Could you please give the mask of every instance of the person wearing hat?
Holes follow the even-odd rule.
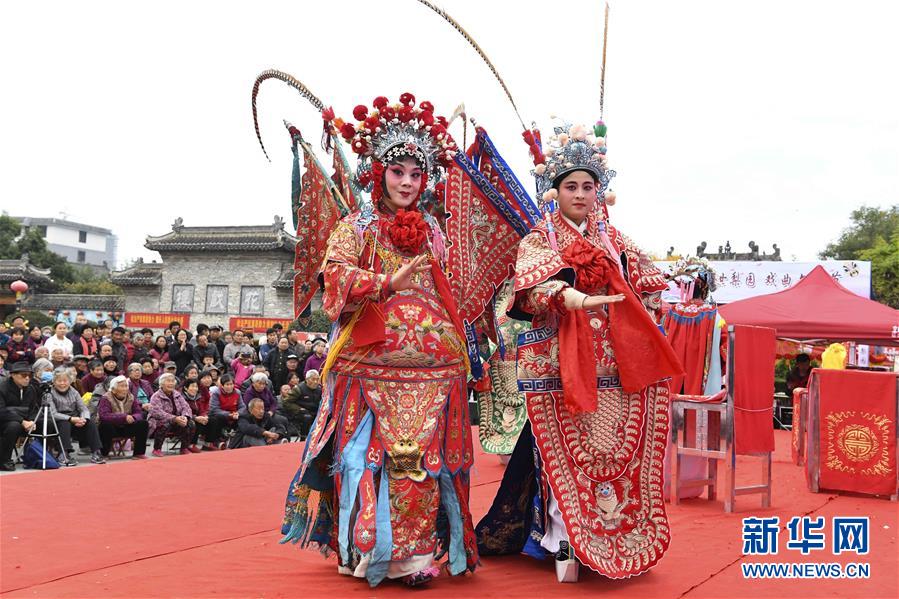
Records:
[[[35,425],[35,421],[40,405],[40,391],[38,385],[32,381],[32,366],[26,362],[22,361],[11,364],[10,369],[10,376],[0,381],[0,470],[7,471],[15,471],[15,464],[11,461],[12,452],[19,438],[27,434]]]
[[[77,377],[79,381],[85,377],[88,373],[88,364],[90,360],[89,356],[82,354],[80,354],[73,357],[72,364],[75,369]]]
[[[173,361],[168,361],[164,363],[163,369],[164,373],[176,374],[177,368],[178,368],[177,364]]]

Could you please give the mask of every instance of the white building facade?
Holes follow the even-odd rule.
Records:
[[[90,266],[96,269],[111,270],[115,268],[116,262],[117,239],[111,230],[95,226],[78,223],[62,219],[52,218],[18,217],[13,218],[21,223],[23,230],[36,229],[46,241],[49,250],[64,257],[71,264]]]

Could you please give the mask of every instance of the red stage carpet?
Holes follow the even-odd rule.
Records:
[[[14,475],[0,477],[0,593],[9,597],[278,597],[409,596],[413,592],[390,580],[372,591],[364,581],[338,576],[334,560],[325,561],[317,554],[278,544],[279,513],[286,487],[298,464],[300,444],[241,450]],[[578,585],[557,585],[551,561],[541,562],[521,556],[483,559],[483,566],[473,576],[439,579],[423,592],[429,597],[524,597],[589,595],[623,597],[899,597],[896,533],[899,520],[897,504],[881,499],[808,493],[801,470],[789,463],[789,433],[777,431],[773,508],[761,510],[758,496],[738,498],[736,514],[724,515],[720,501],[691,500],[669,508],[673,537],[671,548],[658,566],[646,575],[628,581],[612,581],[584,572]],[[747,559],[742,556],[741,518],[780,515],[782,525],[794,515],[833,516],[870,516],[871,550],[868,556],[833,556],[828,548],[803,559],[799,551],[784,552],[784,535],[779,556]],[[744,562],[870,562],[870,580],[743,580],[740,565]],[[503,472],[496,457],[479,455],[473,479],[472,509],[476,520],[485,514]],[[754,462],[737,473],[744,482],[760,473]]]

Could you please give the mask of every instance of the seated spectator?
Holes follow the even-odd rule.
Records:
[[[325,351],[325,342],[318,338],[313,344],[313,353],[306,360],[304,368],[304,374],[311,370],[315,370],[321,372],[327,358],[327,355]]]
[[[182,372],[180,376],[181,380],[194,379],[199,379],[199,373],[200,371],[197,365],[191,362]]]
[[[51,354],[50,361],[54,368],[64,367],[68,362],[66,358],[62,349],[58,348],[51,349]]]
[[[50,383],[52,380],[52,373],[54,369],[53,364],[47,359],[41,358],[36,360],[32,366],[33,380],[37,383]]]
[[[29,328],[29,340],[32,344],[35,349],[40,346],[43,346],[45,339],[44,335],[42,333],[41,327],[36,325]],[[49,354],[49,348],[48,350],[48,356]]]
[[[5,346],[8,342],[10,338],[9,333],[10,328],[4,320],[0,320],[0,347]]]
[[[192,348],[189,344],[188,332],[181,328],[176,335],[175,342],[170,345],[168,350],[169,356],[169,360],[175,362],[177,366],[177,373],[180,377],[187,366],[193,362],[193,353]]]
[[[253,354],[251,350],[242,352],[239,356],[239,358],[234,360],[230,363],[233,374],[234,374],[235,384],[238,388],[243,388],[245,381],[249,380],[254,371],[254,367],[252,363]]]
[[[140,363],[142,371],[142,379],[153,387],[160,373],[154,359],[149,357],[141,359]]]
[[[169,361],[168,346],[168,342],[165,336],[161,335],[155,338],[153,347],[148,354],[153,358],[157,360],[158,364],[163,364]]]
[[[124,327],[117,326],[111,330],[111,340],[110,345],[113,355],[117,361],[119,373],[124,372],[125,366],[131,362],[133,358],[133,346],[127,341],[126,337],[128,333]]]
[[[300,437],[304,439],[307,435],[318,410],[322,394],[319,373],[313,369],[307,373],[305,381],[292,389],[281,403],[282,412],[287,417],[291,424],[299,430]]]
[[[205,355],[202,359],[202,363],[197,364],[201,371],[201,372],[215,366],[214,358],[210,355]]]
[[[99,343],[99,349],[98,356],[101,362],[105,362],[106,359],[111,357],[115,358],[113,352],[111,341],[103,341]]]
[[[68,370],[64,368],[58,368],[53,371],[52,386],[50,390],[52,416],[55,420],[59,433],[60,443],[66,455],[65,466],[74,466],[78,464],[72,444],[73,434],[81,447],[89,446],[91,453],[91,462],[97,464],[107,463],[101,453],[101,442],[97,426],[92,420],[88,409],[82,400],[81,396],[72,385],[72,381]]]
[[[232,335],[233,341],[226,346],[222,358],[223,363],[227,366],[231,366],[235,358],[249,351],[251,362],[255,353],[251,345],[245,343],[245,335],[243,331],[237,330]]]
[[[266,414],[272,418],[273,423],[286,432],[288,425],[288,421],[284,416],[277,414],[278,402],[271,389],[269,377],[263,373],[254,373],[250,379],[251,383],[248,389],[245,391],[243,396],[244,404],[248,406],[251,400],[258,399],[262,400],[265,407]]]
[[[50,356],[50,352],[48,348],[42,345],[34,348],[34,353],[35,361],[39,359],[45,359],[49,361]]]
[[[157,457],[163,457],[162,449],[163,443],[168,435],[176,436],[181,442],[180,454],[199,453],[200,449],[190,446],[194,431],[193,414],[190,407],[177,389],[177,378],[169,373],[164,373],[159,380],[159,390],[154,393],[151,399],[150,418],[150,433],[154,441],[153,455]],[[178,332],[180,337],[184,330]]]
[[[10,377],[0,380],[0,471],[15,471],[15,464],[11,459],[13,450],[19,438],[25,436],[35,425],[35,420],[41,403],[39,386],[32,382],[32,368],[26,361],[10,364]]]
[[[204,414],[208,413],[210,398],[210,389],[215,385],[211,372],[207,371],[201,371],[198,381],[198,390],[200,407]]]
[[[0,350],[0,380],[9,376],[9,372],[6,368],[6,355]]]
[[[134,438],[132,459],[145,459],[148,434],[148,423],[138,403],[128,389],[128,379],[123,376],[118,376],[110,381],[110,390],[101,397],[98,403],[99,427],[103,456],[108,456],[115,438]]]
[[[73,354],[73,342],[66,336],[68,332],[68,325],[64,322],[59,321],[54,324],[53,329],[53,336],[45,340],[44,345],[52,353],[53,349],[59,349],[63,350],[62,360],[69,360]]]
[[[79,381],[88,374],[88,364],[90,360],[89,356],[81,354],[73,356],[72,365],[76,372],[76,376]]]
[[[102,360],[104,369],[104,374],[108,377],[114,377],[124,373],[119,369],[118,359],[114,356],[107,356]]]
[[[10,330],[10,339],[6,345],[8,354],[7,359],[10,364],[22,361],[32,364],[35,360],[33,344],[26,339],[26,333],[25,328],[17,327]]]
[[[76,324],[73,328],[72,343],[73,341],[73,352],[88,356],[96,356],[99,349],[97,340],[95,336],[94,326],[90,323]]]
[[[88,374],[81,379],[82,390],[86,393],[92,393],[97,385],[103,383],[106,379],[102,362],[98,360],[94,360],[88,363]]]
[[[211,381],[210,388],[217,385],[221,374],[221,369],[216,365],[212,365],[202,371],[209,374],[212,380]]]
[[[141,364],[133,363],[128,366],[127,372],[129,387],[129,391],[140,405],[145,414],[149,413],[150,407],[150,400],[154,392],[152,386],[143,379],[143,372]]]
[[[217,420],[215,431],[220,436],[222,432],[227,429],[232,430],[236,427],[240,412],[245,410],[245,405],[239,392],[235,389],[233,377],[229,374],[223,374],[220,378],[218,386],[211,388],[209,413],[212,418]],[[206,438],[208,443],[218,442],[219,436],[214,440]]]
[[[271,415],[266,412],[263,401],[258,398],[253,398],[250,403],[248,409],[240,414],[237,426],[237,432],[231,440],[229,448],[234,449],[266,445],[274,443],[283,436],[283,431],[274,422]]]
[[[170,361],[164,363],[163,368],[163,374],[167,373],[175,375],[177,371],[177,363]],[[158,377],[157,379],[157,389],[158,387]]]
[[[201,366],[204,364],[204,359],[211,359],[210,364],[214,364],[220,360],[217,348],[209,342],[207,334],[198,332],[195,338],[196,344],[193,348],[193,358],[195,363]]]
[[[138,332],[133,335],[131,344],[129,348],[132,354],[131,363],[140,363],[141,360],[149,357],[149,350],[144,347],[144,338],[143,334]]]
[[[209,450],[218,450],[218,446],[208,440],[211,438],[216,440],[218,435],[209,430],[217,424],[217,419],[210,419],[208,414],[209,408],[208,403],[204,403],[200,394],[200,385],[198,379],[190,378],[183,381],[180,389],[183,397],[190,407],[192,412],[192,418],[195,424],[191,447],[198,448],[197,444],[200,436],[202,435],[206,444],[205,448]]]

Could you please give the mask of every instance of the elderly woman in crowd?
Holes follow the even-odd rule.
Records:
[[[209,417],[209,402],[204,402],[200,390],[200,382],[195,378],[187,378],[182,383],[180,389],[182,395],[192,410],[192,419],[195,425],[190,447],[200,451],[202,450],[197,444],[200,434],[204,437],[208,450],[218,450],[217,446],[209,440],[217,439],[217,434],[212,430],[215,426],[216,420]]]
[[[88,373],[81,380],[82,390],[86,393],[93,393],[96,386],[102,383],[106,380],[102,362],[98,360],[91,360],[88,365]]]
[[[263,401],[257,397],[250,401],[248,409],[240,414],[237,425],[237,432],[229,444],[230,449],[260,446],[277,442],[284,432],[274,422],[271,415],[266,410]]]
[[[210,399],[209,414],[215,422],[214,431],[216,435],[215,439],[207,438],[208,443],[216,443],[224,429],[232,429],[236,427],[239,415],[245,408],[240,392],[236,390],[233,375],[225,374],[220,377],[218,385],[210,389]]]
[[[54,369],[56,368],[65,366],[68,361],[62,349],[57,347],[51,350],[50,360],[53,365]]]
[[[325,342],[319,339],[317,339],[313,344],[312,354],[307,357],[304,364],[304,375],[311,370],[315,370],[320,372],[326,361],[327,357]]]
[[[278,404],[277,399],[272,390],[269,378],[265,373],[257,372],[250,377],[250,385],[244,393],[243,398],[244,403],[247,407],[253,399],[259,399],[263,402],[266,414],[271,417],[274,424],[284,431],[286,431],[289,425],[287,418],[277,413]]]
[[[55,368],[50,360],[43,358],[38,358],[32,366],[33,380],[37,383],[50,383],[53,377],[52,373]]]
[[[178,378],[168,372],[159,377],[159,390],[152,395],[149,419],[150,425],[150,432],[154,441],[154,448],[152,454],[156,457],[163,457],[162,448],[165,438],[170,435],[178,438],[181,443],[180,454],[199,453],[199,449],[191,446],[195,425],[193,419],[193,412],[181,393],[176,388]]]
[[[154,392],[152,385],[143,379],[143,370],[141,365],[137,363],[130,363],[127,369],[127,373],[130,393],[134,396],[145,412],[149,412],[150,406],[150,399]]]
[[[77,390],[72,386],[72,376],[67,368],[56,368],[52,374],[52,386],[50,391],[52,416],[56,422],[59,431],[61,444],[67,456],[66,466],[76,466],[77,462],[71,442],[73,434],[77,439],[80,446],[89,445],[91,453],[91,463],[101,464],[106,462],[101,453],[101,442],[97,426],[92,420],[88,409]]]
[[[125,376],[117,376],[110,381],[108,392],[100,398],[98,405],[99,427],[103,455],[108,456],[114,438],[134,438],[132,459],[146,459],[145,455],[148,435],[148,423],[139,404],[129,391],[128,380]]]

